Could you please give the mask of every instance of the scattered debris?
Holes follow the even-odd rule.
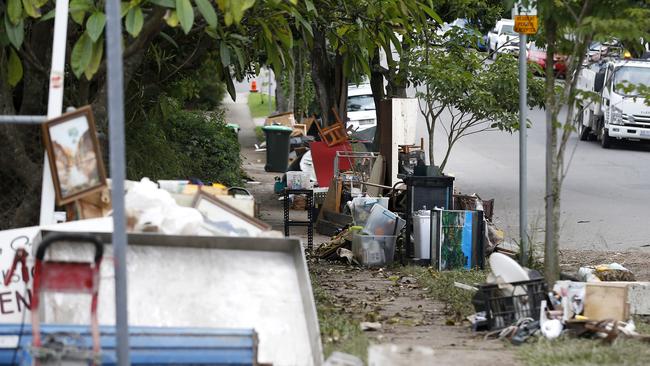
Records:
[[[361,330],[364,331],[377,331],[381,329],[382,328],[382,324],[379,322],[361,322],[360,325]]]
[[[359,358],[353,355],[336,351],[335,350],[328,358],[324,363],[323,366],[364,366],[363,361]]]
[[[615,281],[635,281],[635,276],[630,270],[617,263],[612,263],[608,264],[604,264],[593,266],[581,267],[578,272],[579,279],[584,282]]]

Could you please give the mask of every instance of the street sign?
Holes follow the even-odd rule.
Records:
[[[515,24],[514,28],[515,32],[522,34],[531,35],[536,34],[538,30],[538,15],[515,15]]]

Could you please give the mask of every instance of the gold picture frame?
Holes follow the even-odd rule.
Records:
[[[54,185],[57,205],[64,205],[77,200],[87,195],[107,188],[106,176],[91,107],[85,106],[45,122],[42,126],[43,136],[43,141],[47,154]]]

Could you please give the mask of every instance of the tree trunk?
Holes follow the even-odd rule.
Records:
[[[337,121],[331,109],[334,108],[342,122],[346,122],[347,108],[347,79],[343,69],[343,57],[337,54],[333,63],[328,54],[325,35],[322,30],[318,26],[314,26],[314,33],[313,46],[311,49],[310,58],[312,79],[314,84],[319,106],[321,110],[321,115],[324,125],[330,125]]]
[[[279,72],[274,72],[275,82],[276,87],[275,90],[275,94],[276,108],[277,112],[282,113],[287,112],[292,110],[289,104],[292,98],[291,90],[285,90],[286,85],[291,85],[290,81],[291,77],[290,72],[283,70]]]
[[[558,254],[560,211],[560,190],[561,186],[560,173],[561,168],[558,164],[557,154],[558,132],[555,126],[557,116],[558,102],[555,96],[555,80],[552,63],[547,63],[546,68],[546,114],[546,197],[545,220],[546,225],[545,238],[545,277],[548,283],[552,284],[559,279],[559,259]],[[545,23],[547,50],[547,59],[553,59],[555,52],[557,24],[552,17],[547,17]]]
[[[433,127],[434,125],[433,120],[431,123],[433,128],[427,129],[429,141],[428,142],[429,163],[429,165],[433,166],[435,162],[434,147],[435,146],[434,141],[435,131]]]
[[[380,108],[379,110],[380,103],[385,97],[384,82],[384,78],[382,74],[379,70],[380,64],[380,58],[379,49],[376,50],[370,61],[370,67],[371,71],[370,84],[373,96],[376,114],[376,128],[373,143],[373,151],[379,151],[379,147],[381,139],[380,116]]]

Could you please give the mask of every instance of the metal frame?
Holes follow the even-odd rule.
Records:
[[[314,202],[314,192],[310,189],[298,189],[300,190],[285,189],[283,192],[284,196],[283,203],[284,225],[284,234],[286,238],[290,235],[289,226],[307,226],[308,236],[308,245],[307,247],[310,252],[313,248],[313,234],[314,222],[313,218]],[[308,219],[307,221],[293,220],[290,219],[290,194],[302,194],[306,195],[307,205]]]

